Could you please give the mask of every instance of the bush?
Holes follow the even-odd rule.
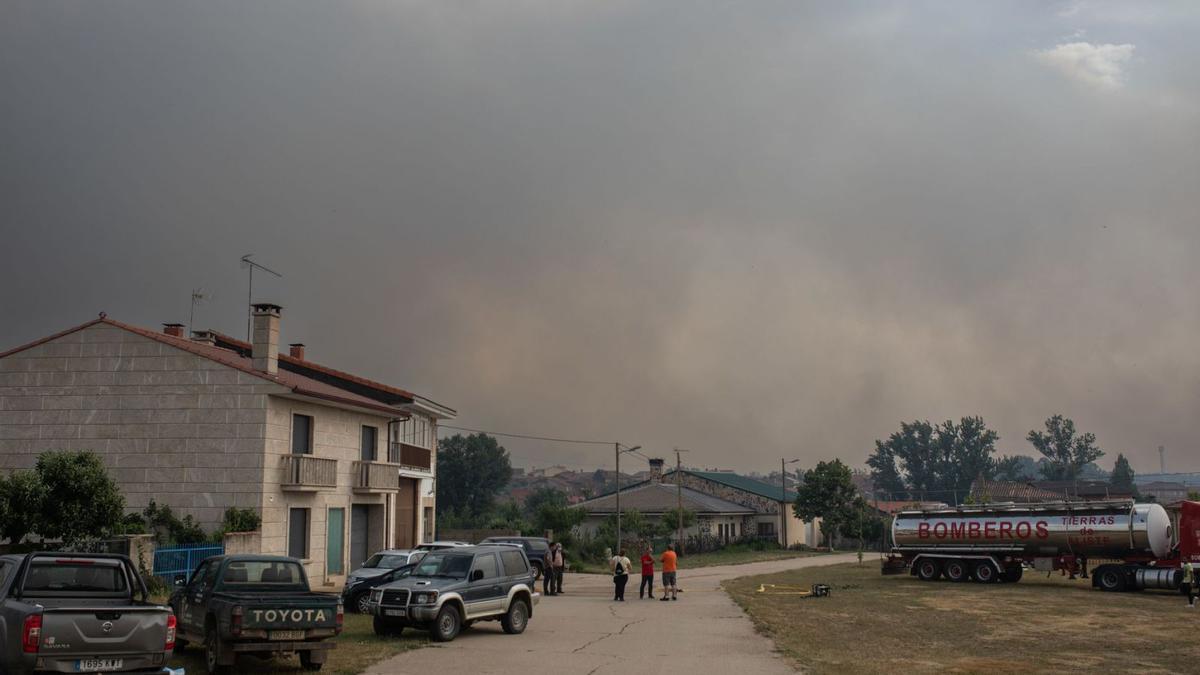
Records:
[[[38,533],[47,538],[61,539],[66,546],[71,546],[84,539],[107,536],[120,529],[123,517],[125,502],[116,484],[109,476],[99,456],[88,451],[50,451],[39,456],[35,470],[42,486],[41,507],[36,525]]]
[[[224,512],[223,525],[214,533],[213,540],[219,543],[223,540],[224,534],[234,532],[246,532],[257,531],[261,525],[261,517],[255,509],[230,507]]]
[[[208,536],[192,516],[186,515],[181,519],[177,517],[169,506],[160,506],[152,500],[143,512],[148,532],[155,535],[156,543],[161,544],[185,544],[202,543],[209,540]]]
[[[27,535],[38,529],[38,516],[41,510],[43,487],[37,473],[30,471],[17,471],[6,477],[0,476],[0,538],[8,539],[12,545],[18,546]]]

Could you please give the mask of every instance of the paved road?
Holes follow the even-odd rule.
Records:
[[[624,604],[611,602],[611,580],[601,575],[567,575],[564,595],[541,599],[525,633],[516,637],[503,634],[498,622],[478,623],[451,643],[405,653],[372,667],[367,673],[381,675],[444,673],[550,673],[554,675],[681,674],[735,673],[739,675],[792,674],[794,670],[774,653],[772,641],[756,633],[744,612],[719,588],[720,581],[736,577],[854,561],[857,555],[845,554],[680,571],[680,584],[686,590],[675,603],[637,599],[638,576],[631,577]]]

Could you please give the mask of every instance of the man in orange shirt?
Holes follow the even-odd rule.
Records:
[[[677,590],[677,556],[674,550],[673,544],[668,544],[667,549],[662,555],[660,560],[662,564],[662,581],[664,589],[664,595],[660,601],[677,600],[676,594]],[[668,599],[668,592],[670,596]]]

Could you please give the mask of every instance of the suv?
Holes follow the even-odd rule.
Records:
[[[427,551],[438,550],[447,548],[462,547],[470,546],[470,543],[458,541],[439,541],[420,544],[414,547],[415,550],[420,551]]]
[[[532,573],[524,551],[516,546],[469,546],[430,551],[413,569],[410,575],[371,591],[369,606],[375,633],[380,636],[399,635],[406,626],[429,630],[433,640],[440,642],[452,641],[462,629],[477,621],[500,620],[505,633],[518,634],[523,632],[541,595],[534,591]]]
[[[527,557],[531,564],[534,571],[534,580],[540,579],[544,571],[544,560],[550,545],[549,539],[542,537],[508,536],[497,536],[484,539],[481,544],[495,544],[499,543],[519,545],[523,547]]]

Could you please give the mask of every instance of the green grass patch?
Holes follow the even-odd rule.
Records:
[[[882,577],[874,557],[859,566],[854,563],[734,579],[723,584],[729,594],[750,616],[760,631],[773,639],[780,651],[803,670],[819,673],[1031,673],[1100,672],[1176,673],[1196,671],[1200,648],[1195,638],[1196,610],[1189,610],[1179,593],[1157,592],[1111,594],[1091,589],[1090,580],[1074,580],[1028,571],[1017,584],[921,582],[908,575]],[[821,582],[833,586],[830,597],[812,598],[757,591],[762,583],[808,587]]]
[[[321,672],[339,675],[356,675],[376,663],[402,652],[424,646],[430,642],[425,631],[406,630],[403,636],[382,638],[375,635],[372,626],[372,616],[346,613],[343,632],[334,640],[338,646],[329,652],[327,660]],[[274,673],[306,672],[301,667],[297,656],[264,660],[244,655],[239,658],[236,672]],[[189,645],[187,649],[177,653],[170,661],[172,667],[183,667],[190,673],[205,673],[203,645]]]

